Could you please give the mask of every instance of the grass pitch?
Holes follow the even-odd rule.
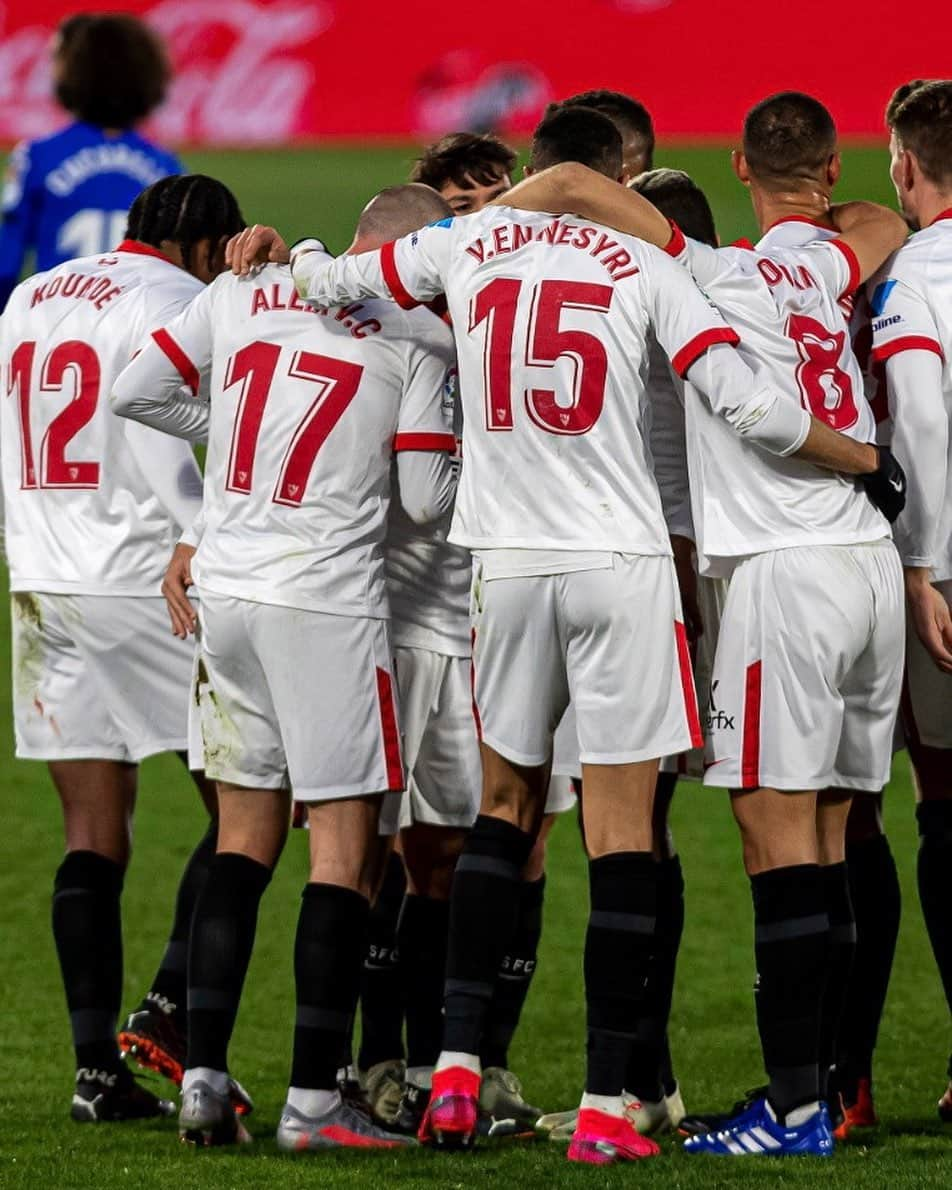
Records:
[[[248,1151],[195,1152],[176,1143],[174,1121],[94,1127],[74,1125],[68,1118],[72,1066],[68,1026],[49,925],[50,882],[62,852],[61,817],[43,765],[13,761],[8,690],[0,692],[0,778],[4,791],[0,855],[3,956],[0,972],[0,1188],[235,1188],[327,1186],[462,1187],[501,1178],[522,1186],[611,1186],[625,1183],[703,1190],[713,1187],[810,1186],[889,1188],[948,1186],[952,1177],[952,1132],[934,1116],[949,1047],[949,1017],[923,929],[915,889],[915,835],[912,792],[905,757],[898,758],[887,800],[887,822],[904,886],[904,921],[877,1062],[877,1105],[884,1124],[821,1165],[808,1160],[738,1161],[686,1157],[675,1140],[664,1142],[662,1158],[608,1171],[569,1167],[561,1150],[542,1143],[496,1145],[464,1158],[423,1152],[292,1157],[279,1154],[272,1139],[289,1071],[293,999],[292,944],[300,889],[306,879],[305,838],[293,837],[262,907],[258,939],[232,1053],[234,1070],[257,1099],[250,1125],[256,1142]],[[762,1079],[752,1008],[752,930],[748,888],[726,796],[685,784],[672,814],[687,881],[687,918],[672,1025],[672,1047],[688,1110],[717,1109]],[[587,899],[586,870],[572,816],[564,817],[553,836],[540,965],[511,1058],[530,1099],[550,1111],[573,1105],[580,1087],[584,1040],[580,959]],[[376,188],[404,177],[412,152],[410,151],[187,154],[190,166],[221,176],[237,190],[248,220],[274,222],[291,237],[318,233],[337,251],[347,246],[357,212]],[[125,891],[126,1007],[133,1006],[147,986],[164,945],[179,871],[203,827],[200,806],[176,760],[163,757],[142,766],[136,848]],[[730,173],[727,150],[703,149],[663,154],[661,163],[686,166],[709,191],[724,240],[755,232],[745,194]],[[890,198],[884,151],[852,151],[845,160],[843,196]],[[4,600],[0,620],[0,650],[7,667],[8,633]]]

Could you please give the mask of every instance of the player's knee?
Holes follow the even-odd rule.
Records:
[[[403,833],[404,856],[407,870],[408,890],[413,894],[437,900],[448,900],[450,895],[454,871],[466,837],[466,831],[446,828],[437,828],[416,824]]]
[[[606,807],[583,806],[585,849],[590,860],[598,859],[607,854],[622,852],[647,852],[652,850],[652,829],[650,819],[631,813],[625,815],[606,811]]]

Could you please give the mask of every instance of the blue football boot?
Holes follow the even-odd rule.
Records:
[[[774,1156],[805,1155],[827,1157],[832,1156],[834,1145],[829,1114],[825,1103],[805,1122],[794,1127],[779,1123],[766,1098],[762,1098],[728,1123],[722,1130],[693,1136],[684,1142],[685,1151],[693,1154],[700,1153],[733,1156]]]

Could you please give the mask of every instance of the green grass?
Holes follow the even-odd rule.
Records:
[[[539,1144],[491,1148],[465,1159],[418,1151],[393,1157],[344,1154],[299,1159],[278,1154],[272,1138],[288,1075],[292,1016],[292,940],[300,887],[306,878],[305,839],[294,836],[262,907],[257,946],[233,1049],[233,1068],[257,1098],[251,1151],[197,1153],[178,1145],[171,1121],[96,1128],[74,1126],[67,1117],[71,1072],[68,1027],[48,923],[50,883],[62,850],[60,815],[43,766],[13,761],[8,693],[0,693],[0,779],[4,792],[0,853],[3,959],[0,969],[0,1188],[161,1187],[231,1188],[327,1186],[463,1187],[501,1176],[523,1186],[606,1186],[625,1182],[699,1190],[715,1187],[811,1186],[821,1177],[829,1187],[899,1188],[949,1185],[950,1136],[935,1119],[934,1102],[943,1086],[950,1022],[921,922],[915,891],[915,834],[908,766],[900,757],[887,800],[888,825],[902,876],[906,910],[877,1064],[878,1105],[885,1124],[859,1143],[843,1147],[821,1171],[810,1161],[767,1163],[688,1159],[669,1141],[660,1160],[612,1172],[570,1168],[555,1147]],[[672,1028],[673,1051],[689,1110],[719,1107],[762,1078],[752,1012],[752,946],[749,895],[726,797],[687,784],[675,803],[674,824],[687,878],[687,918]],[[586,900],[586,874],[574,825],[567,815],[553,836],[541,962],[512,1058],[531,1100],[552,1111],[573,1104],[578,1094],[584,1049],[580,964]],[[236,188],[249,219],[273,221],[291,236],[316,231],[338,249],[346,245],[355,216],[374,188],[403,176],[409,151],[190,155],[188,164],[220,175]],[[136,847],[125,895],[127,1007],[141,997],[161,953],[179,871],[202,827],[202,814],[176,761],[164,758],[143,765]],[[724,239],[754,232],[746,197],[729,172],[726,150],[683,151],[662,160],[685,164],[711,192]],[[855,151],[846,157],[846,194],[889,197],[884,154]],[[4,658],[8,636],[4,611],[0,637]]]

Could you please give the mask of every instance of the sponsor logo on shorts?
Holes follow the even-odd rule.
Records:
[[[880,319],[873,323],[873,329],[874,333],[879,332],[888,327],[902,321],[901,315],[892,315],[892,316]]]
[[[717,707],[714,694],[720,681],[716,680],[711,684],[709,696],[709,709],[707,719],[707,731],[712,732],[716,730],[735,730],[735,716],[728,714]]]

